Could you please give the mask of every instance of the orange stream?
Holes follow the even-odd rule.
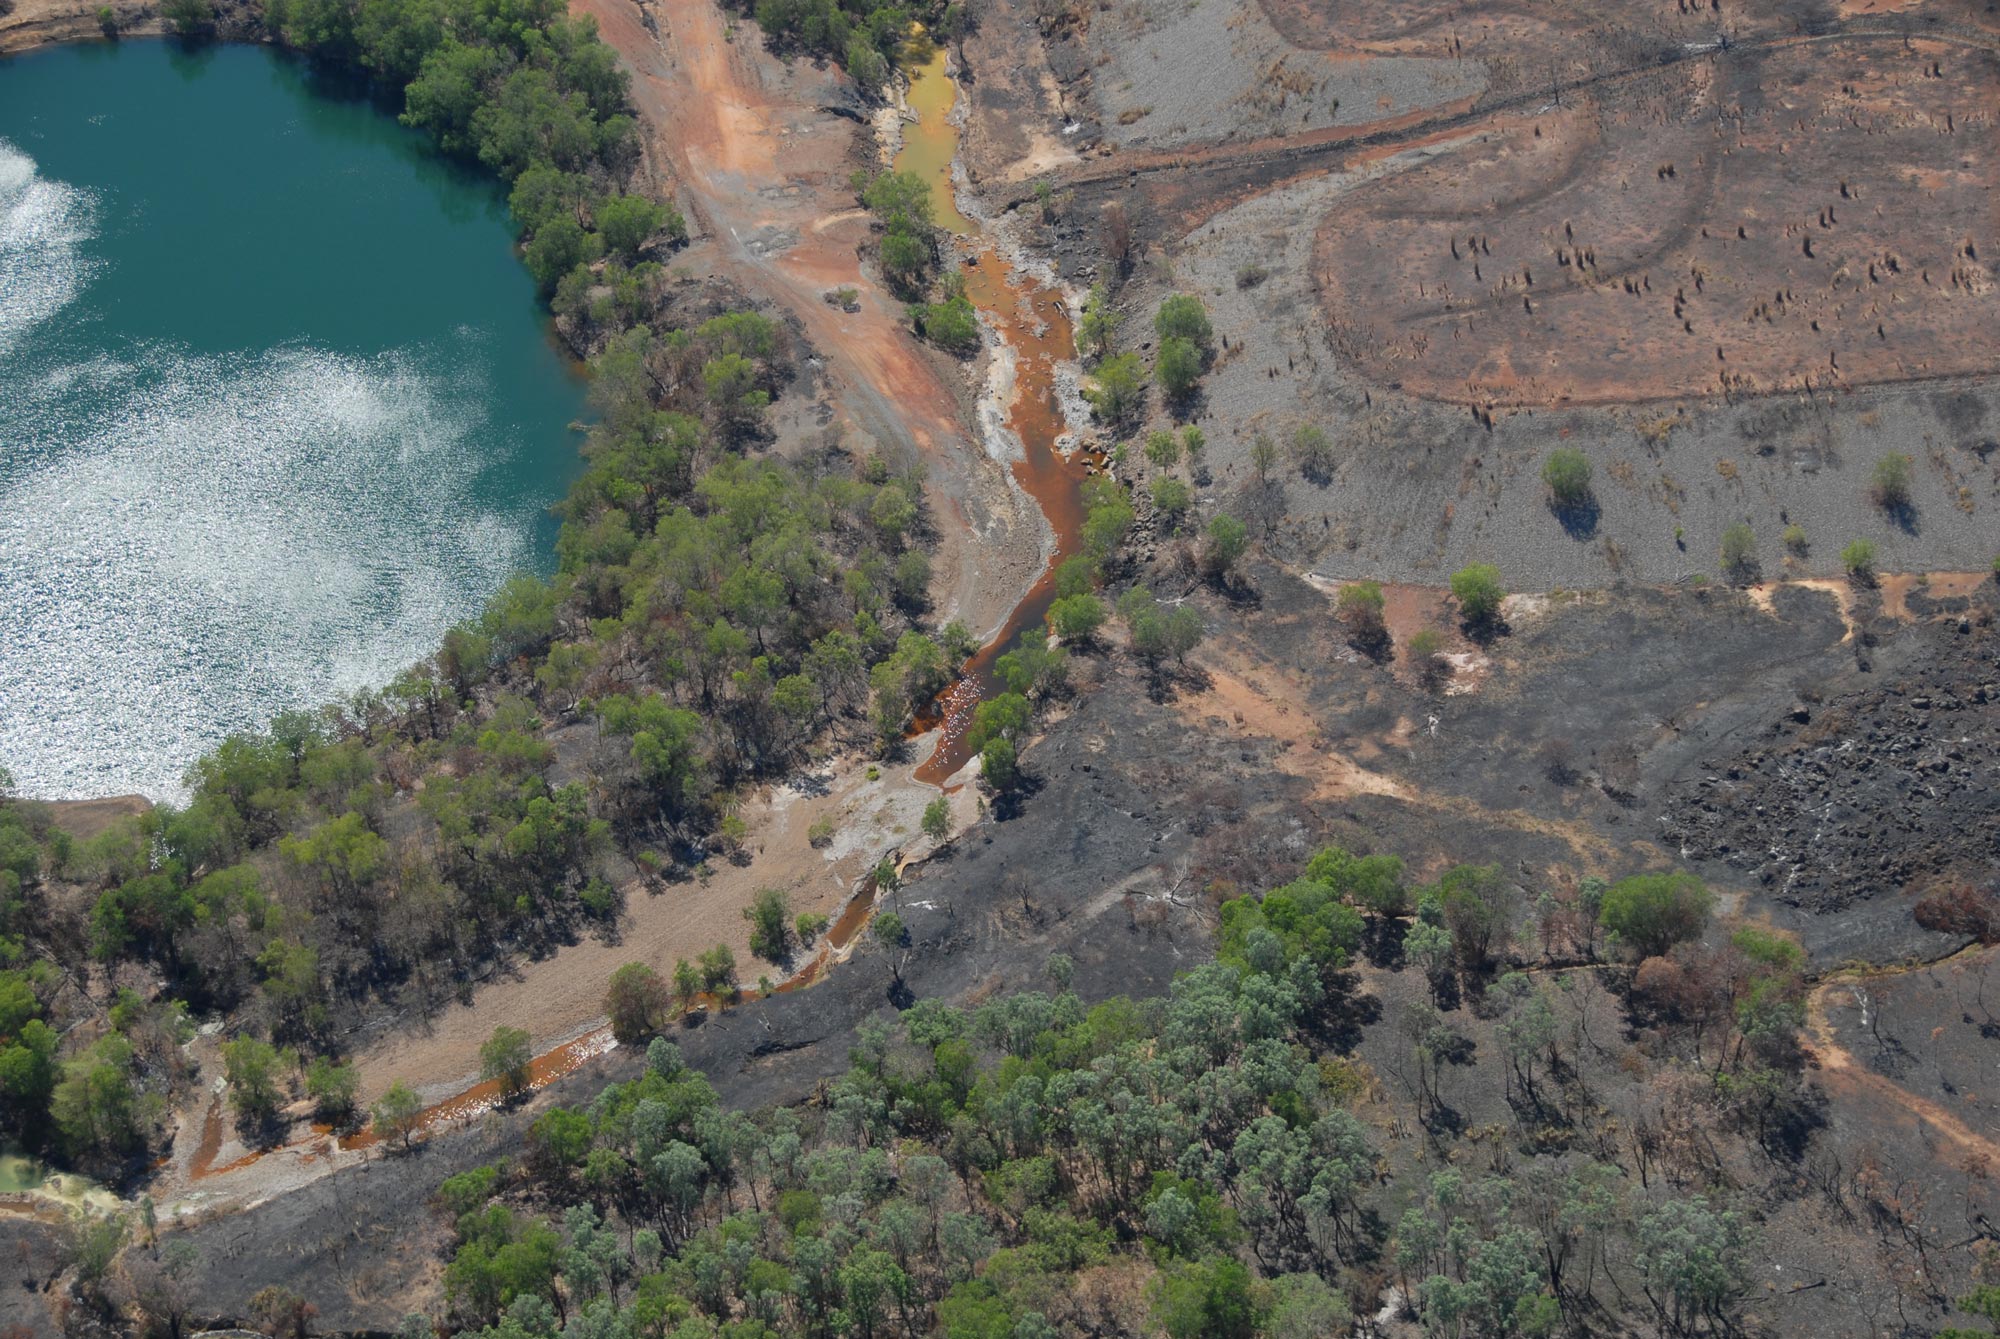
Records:
[[[898,170],[917,172],[931,182],[938,221],[972,244],[973,256],[961,266],[969,299],[1016,355],[1015,384],[1007,422],[1025,450],[1012,466],[1015,479],[1041,508],[1054,533],[1055,547],[1046,568],[1006,620],[997,636],[962,667],[958,681],[939,700],[943,734],[935,751],[913,774],[918,781],[939,786],[969,761],[968,732],[976,705],[1000,686],[994,664],[1025,630],[1042,626],[1053,600],[1055,566],[1079,549],[1084,512],[1080,490],[1093,465],[1083,454],[1065,459],[1056,443],[1067,428],[1056,397],[1056,366],[1075,357],[1071,322],[1058,293],[1009,263],[955,207],[950,167],[958,149],[958,131],[948,120],[958,92],[945,70],[945,56],[941,48],[912,78],[908,101],[920,120],[907,128],[904,146],[894,162]]]

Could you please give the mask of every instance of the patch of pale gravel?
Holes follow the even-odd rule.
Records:
[[[1093,92],[1106,138],[1123,147],[1252,139],[1378,120],[1479,94],[1488,81],[1481,61],[1405,56],[1350,58],[1292,47],[1272,26],[1255,0],[1134,0],[1092,21],[1092,45],[1110,52],[1111,60],[1093,72]]]

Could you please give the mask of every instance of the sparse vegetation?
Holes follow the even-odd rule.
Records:
[[[1720,549],[1721,570],[1729,579],[1740,582],[1754,579],[1757,569],[1756,541],[1753,531],[1747,523],[1738,521],[1726,528],[1721,538]]]
[[[1864,539],[1858,539],[1851,542],[1842,549],[1841,560],[1844,568],[1851,580],[1859,584],[1871,584],[1876,576],[1877,550],[1874,542]]]
[[[1469,627],[1483,632],[1491,630],[1498,620],[1501,606],[1506,594],[1498,569],[1491,564],[1475,563],[1460,569],[1450,578],[1450,589],[1458,605],[1460,616]]]
[[[1871,473],[1870,495],[1876,504],[1885,510],[1900,511],[1908,509],[1913,503],[1913,460],[1907,453],[1890,453],[1877,461]]]
[[[1587,455],[1573,448],[1564,447],[1553,450],[1545,460],[1541,475],[1553,501],[1560,508],[1573,508],[1581,506],[1589,500],[1592,490],[1592,467]]]
[[[1365,580],[1342,585],[1336,600],[1336,614],[1346,628],[1351,644],[1371,654],[1376,654],[1387,647],[1389,636],[1384,618],[1385,600],[1379,583]]]

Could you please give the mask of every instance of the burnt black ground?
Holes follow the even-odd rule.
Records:
[[[685,1053],[738,1108],[799,1101],[844,1069],[860,1023],[919,997],[969,1002],[1043,984],[1050,954],[1069,953],[1085,998],[1162,993],[1175,972],[1207,957],[1214,891],[1282,880],[1325,840],[1404,854],[1422,875],[1454,860],[1496,863],[1531,890],[1585,871],[1610,877],[1683,863],[1801,937],[1820,970],[1856,956],[1878,961],[1941,956],[1957,943],[1915,927],[1900,886],[1852,887],[1835,899],[1791,897],[1728,857],[1764,843],[1763,825],[1790,832],[1820,800],[1763,764],[1741,764],[1730,804],[1710,799],[1733,759],[1811,751],[1811,722],[1838,720],[1838,737],[1900,739],[1919,683],[1937,704],[1948,690],[1964,703],[1993,675],[1994,632],[1977,620],[1867,625],[1875,643],[1857,655],[1830,594],[1781,589],[1767,614],[1738,591],[1634,590],[1555,603],[1492,644],[1493,671],[1477,693],[1438,698],[1345,651],[1326,595],[1273,567],[1253,571],[1256,601],[1227,606],[1211,592],[1196,595],[1214,632],[1201,656],[1258,663],[1304,691],[1300,702],[1327,750],[1352,753],[1409,788],[1412,798],[1320,797],[1278,743],[1194,708],[1185,687],[1155,685],[1116,649],[1086,662],[1080,678],[1093,681],[1025,755],[1037,786],[1010,818],[989,818],[916,873],[897,898],[911,938],[900,984],[872,944],[814,988],[731,1009],[674,1033]],[[533,1114],[552,1102],[580,1103],[605,1082],[637,1073],[641,1056],[619,1050],[515,1111],[439,1139],[413,1158],[388,1157],[187,1232],[203,1256],[201,1291],[214,1315],[238,1315],[258,1287],[281,1282],[313,1300],[326,1331],[392,1329],[406,1312],[433,1303],[445,1229],[426,1202],[443,1176],[512,1153]],[[1990,806],[1971,785],[1960,808],[1857,825],[1827,860],[1846,861],[1868,843],[1897,842],[1895,860],[1991,861]],[[1678,844],[1690,814],[1702,815],[1733,850]],[[1551,781],[1546,746],[1563,740],[1576,775]],[[1877,804],[1866,782],[1848,797],[1858,814]]]

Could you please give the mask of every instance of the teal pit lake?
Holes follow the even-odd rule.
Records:
[[[309,67],[262,47],[144,41],[63,48],[0,61],[0,759],[21,794],[54,800],[128,793],[179,799],[188,765],[225,737],[384,683],[428,653],[513,573],[553,568],[554,505],[575,475],[584,383],[551,337],[495,184],[433,154],[423,139],[353,90],[323,88]]]

